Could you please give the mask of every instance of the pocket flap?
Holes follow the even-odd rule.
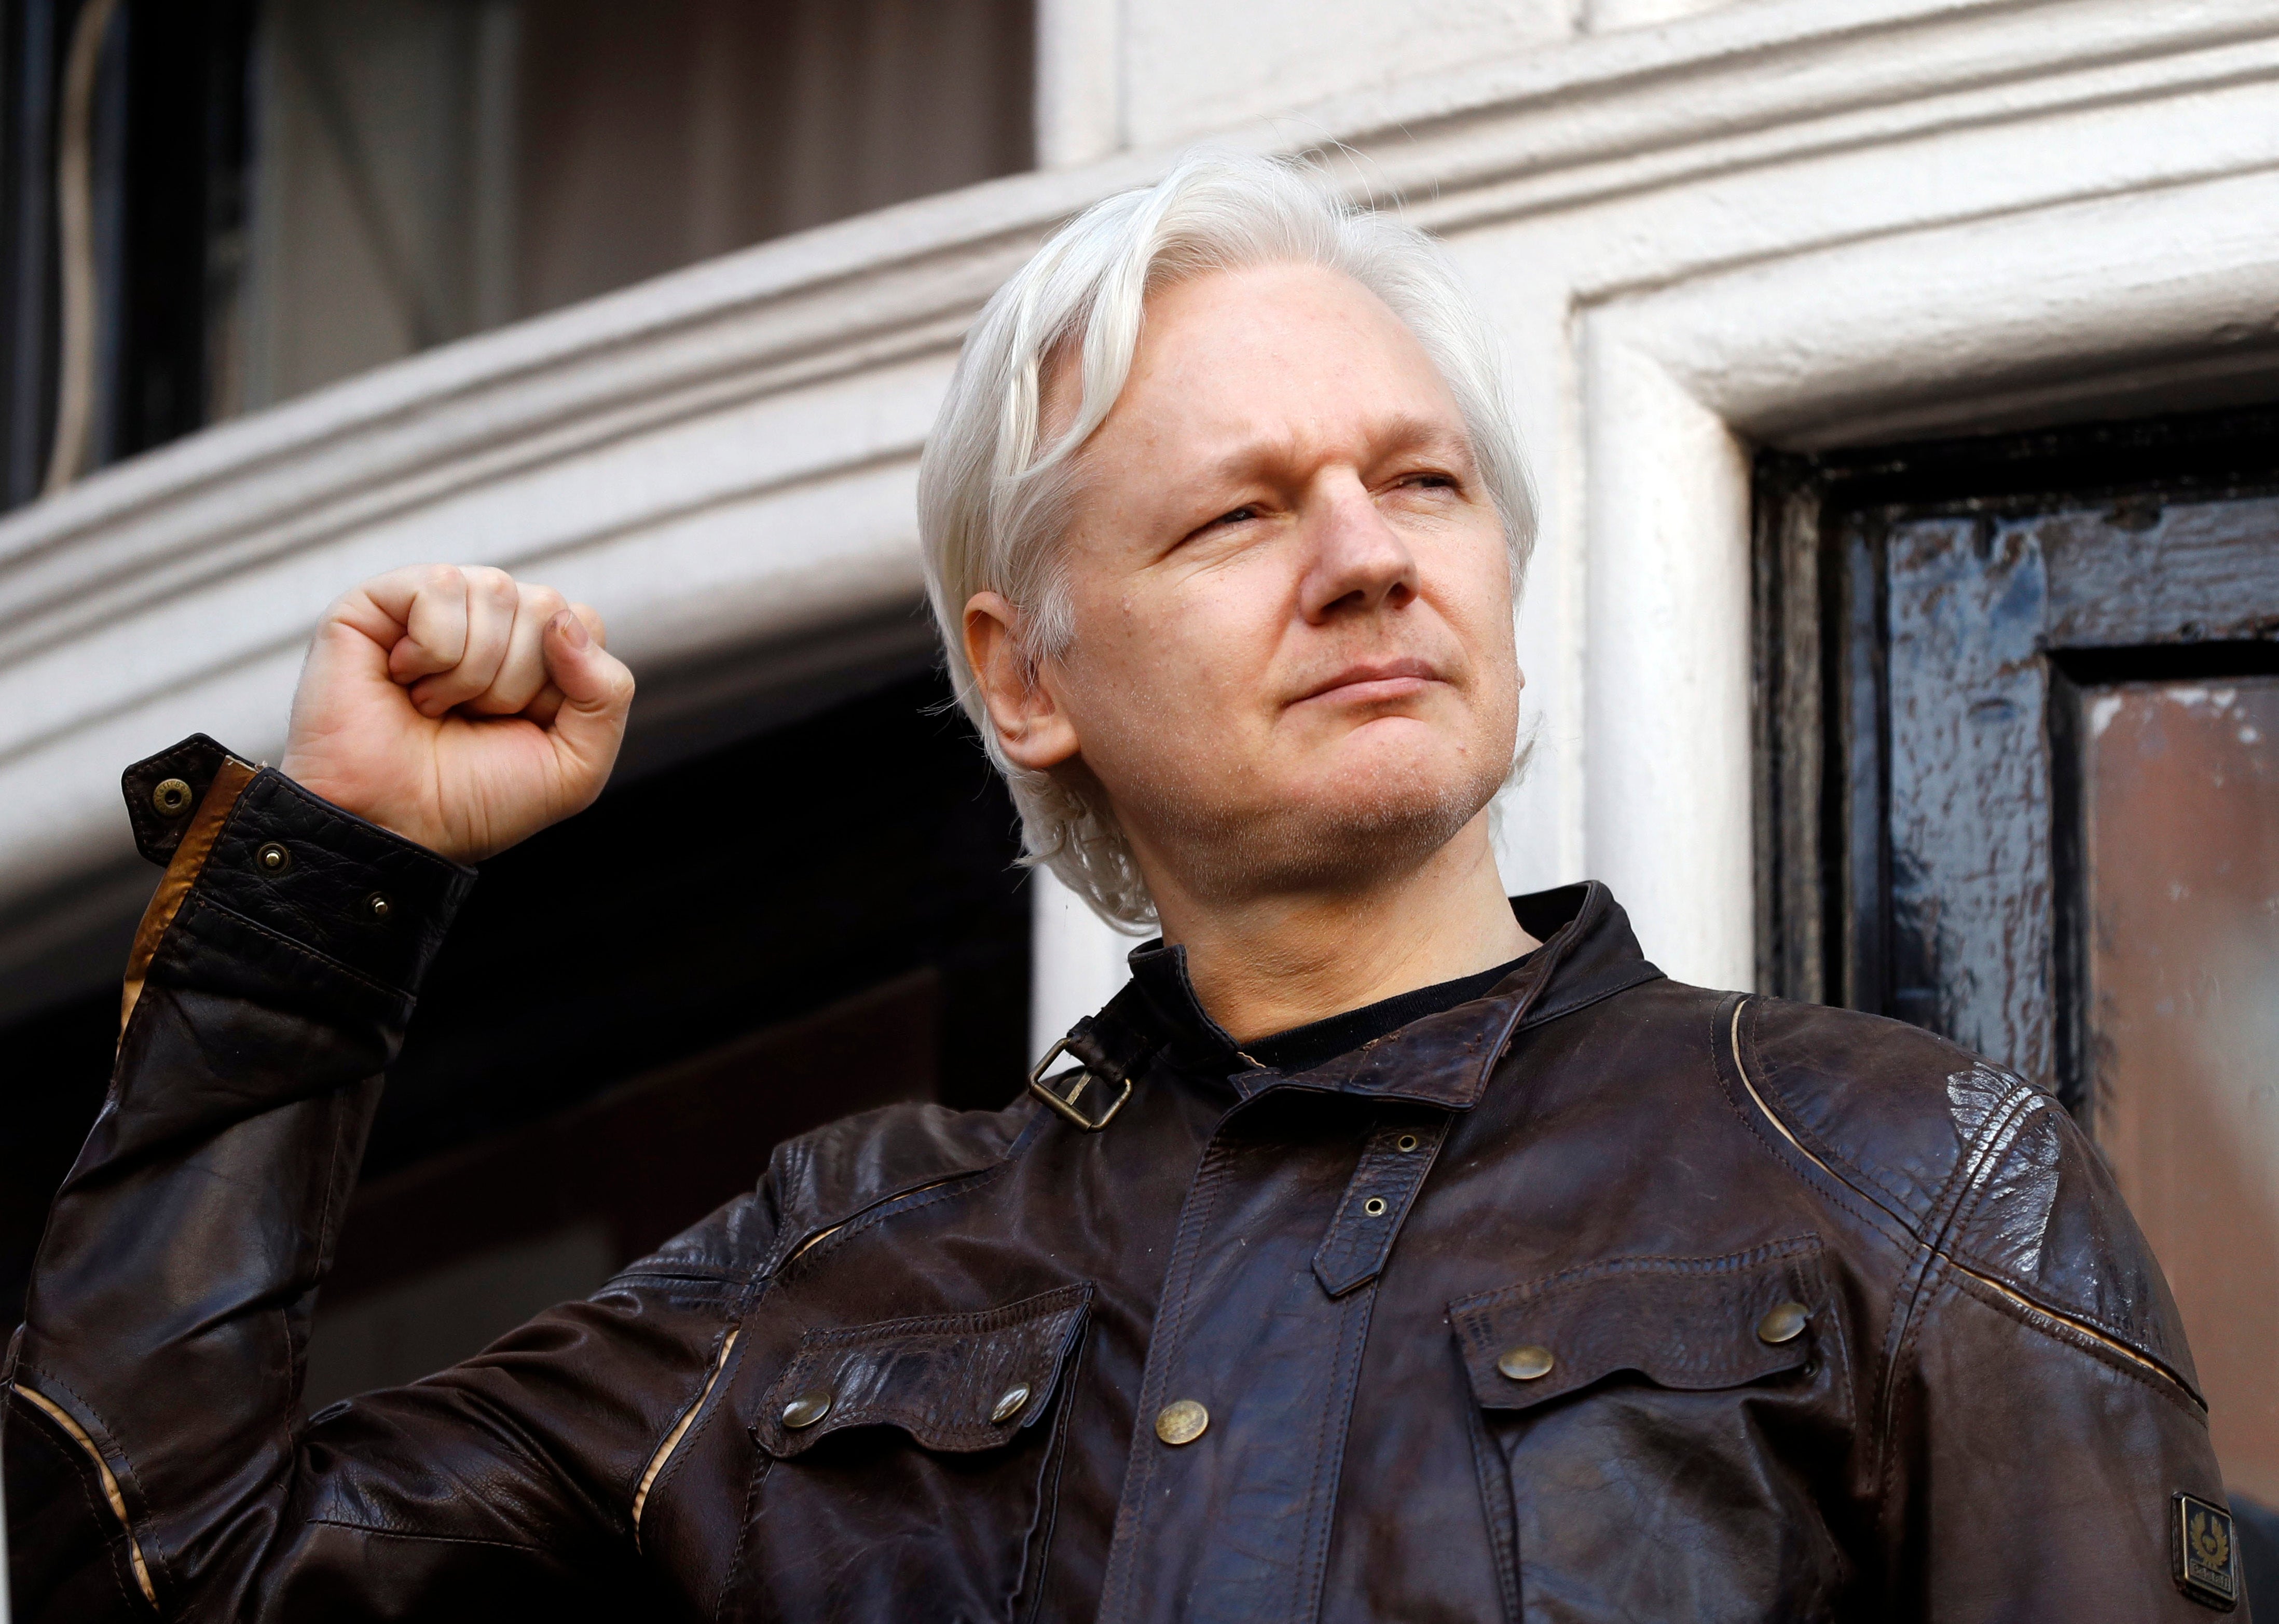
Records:
[[[1451,1317],[1477,1401],[1489,1410],[1522,1411],[1621,1372],[1637,1373],[1663,1389],[1705,1390],[1735,1386],[1807,1364],[1815,1342],[1834,1335],[1832,1304],[1823,1285],[1818,1239],[1802,1237],[1722,1257],[1615,1259],[1527,1283],[1451,1302]]]
[[[875,1425],[897,1427],[925,1448],[958,1453],[998,1447],[1046,1413],[1060,1369],[1087,1313],[1092,1287],[1076,1284],[989,1311],[911,1318],[808,1333],[787,1368],[769,1388],[751,1429],[761,1446],[778,1458],[793,1458],[838,1430]]]

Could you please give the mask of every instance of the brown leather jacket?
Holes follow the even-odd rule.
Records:
[[[1089,1070],[993,1115],[899,1106],[779,1146],[757,1188],[581,1302],[548,1313],[461,1367],[301,1417],[295,1398],[308,1319],[385,1069],[469,873],[194,740],[128,774],[145,849],[173,858],[138,948],[111,1098],[55,1207],[12,1360],[4,1445],[19,1620],[717,1617],[761,1620],[2191,1620],[2219,1601],[2237,1562],[2216,1548],[2224,1497],[2170,1296],[2096,1153],[2045,1093],[1920,1030],[1857,1015],[1675,984],[1646,961],[1606,889],[1584,885],[1514,903],[1545,946],[1487,993],[1296,1076],[1247,1065],[1195,1006],[1177,951],[1137,954],[1137,982],[1073,1040]],[[168,820],[150,799],[163,778],[188,783],[195,808]]]

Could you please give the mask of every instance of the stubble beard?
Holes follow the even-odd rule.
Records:
[[[1397,881],[1418,869],[1477,817],[1513,774],[1510,748],[1500,755],[1469,751],[1455,772],[1413,762],[1388,764],[1347,778],[1331,791],[1277,804],[1228,806],[1177,785],[1139,796],[1137,809],[1165,862],[1176,868],[1182,887],[1199,900],[1230,903],[1297,894],[1351,894]]]

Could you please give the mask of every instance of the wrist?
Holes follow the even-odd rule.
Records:
[[[124,784],[144,854],[169,866],[135,946],[136,972],[165,977],[191,973],[203,959],[195,943],[230,944],[223,956],[235,963],[257,958],[294,987],[341,981],[341,975],[308,977],[310,967],[321,966],[398,995],[413,994],[475,876],[472,870],[434,850],[322,797],[276,770],[252,768],[201,735],[128,770]]]

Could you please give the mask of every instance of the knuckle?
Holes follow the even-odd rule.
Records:
[[[495,600],[511,601],[516,595],[517,586],[512,578],[504,571],[493,566],[477,566],[468,571],[468,578],[473,586]]]

